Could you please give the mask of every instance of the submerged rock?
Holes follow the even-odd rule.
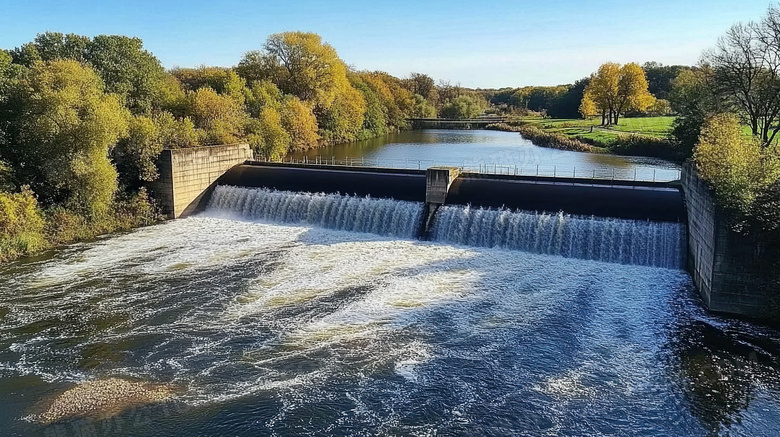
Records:
[[[104,418],[118,414],[129,408],[166,401],[176,393],[174,387],[167,384],[155,384],[143,382],[135,382],[117,378],[110,378],[82,383],[65,391],[51,401],[42,413],[30,417],[36,421],[46,424],[72,418],[83,417],[97,417]]]

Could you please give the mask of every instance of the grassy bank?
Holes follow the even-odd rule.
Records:
[[[506,124],[492,125],[489,129],[517,132],[540,146],[580,151],[635,156],[651,156],[676,161],[684,159],[669,137],[674,117],[657,117],[623,118],[618,126],[602,127],[599,120],[567,119],[550,119],[539,117],[523,117],[509,120]]]
[[[88,240],[104,234],[128,230],[158,222],[163,219],[155,205],[144,190],[131,197],[115,200],[111,210],[101,215],[88,215],[61,207],[41,209],[31,191],[24,189],[18,193],[10,193],[0,192],[0,263],[32,255],[51,248],[79,241]]]

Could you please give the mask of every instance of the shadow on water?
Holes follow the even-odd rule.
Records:
[[[680,319],[670,333],[668,347],[675,352],[670,361],[670,368],[679,375],[680,388],[684,394],[691,412],[711,435],[745,432],[749,435],[764,435],[753,429],[742,430],[743,421],[748,423],[761,416],[761,410],[767,408],[777,409],[777,405],[766,404],[765,397],[768,391],[776,403],[780,389],[780,332],[775,328],[756,325],[746,321],[724,317],[706,315],[705,310],[698,307],[698,311],[679,314]],[[769,420],[769,425],[777,429],[780,425]]]

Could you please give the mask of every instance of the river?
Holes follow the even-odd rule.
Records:
[[[422,205],[407,202],[220,187],[203,214],[63,248],[41,256],[0,266],[0,428],[2,435],[132,435],[136,436],[265,435],[570,435],[693,436],[726,435],[772,436],[780,433],[780,332],[750,323],[706,314],[680,261],[680,225],[619,221],[608,227],[601,220],[555,215],[452,209],[434,225],[434,242],[412,239]],[[174,384],[180,388],[172,402],[124,411],[117,415],[43,425],[28,419],[42,403],[78,382],[110,377]],[[637,257],[609,256],[618,237],[639,249]],[[495,223],[495,236],[478,230],[475,223]],[[540,231],[518,232],[534,221]],[[572,243],[592,249],[569,252]]]
[[[424,168],[434,165],[451,165],[479,171],[514,173],[529,175],[568,176],[668,181],[679,179],[679,165],[656,158],[622,156],[568,151],[535,146],[528,140],[516,133],[485,130],[451,130],[429,129],[404,131],[369,140],[292,153],[285,159],[316,161],[361,163],[391,167]]]

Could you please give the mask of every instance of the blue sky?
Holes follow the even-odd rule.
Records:
[[[602,62],[642,62],[654,60],[668,64],[696,64],[703,49],[712,46],[723,32],[734,22],[760,19],[770,4],[767,0],[651,1],[456,1],[252,1],[244,0],[171,2],[161,0],[81,1],[0,0],[0,48],[10,49],[33,39],[37,33],[48,30],[87,35],[121,34],[143,38],[146,48],[155,54],[166,67],[208,65],[230,66],[237,64],[244,52],[261,48],[268,34],[289,30],[315,31],[336,48],[341,58],[358,69],[383,70],[402,78],[415,70],[470,87],[495,87],[570,83],[593,72]]]

